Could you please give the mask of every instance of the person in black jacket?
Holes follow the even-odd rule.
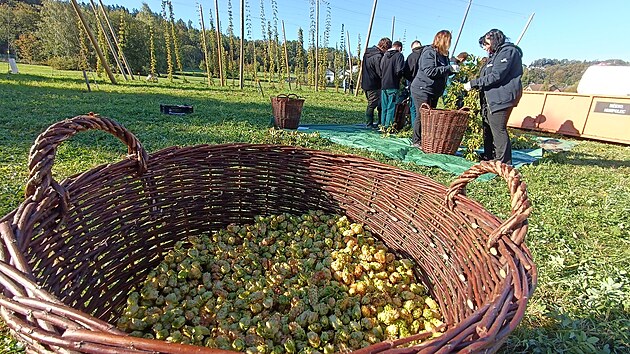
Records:
[[[410,87],[411,92],[417,112],[417,118],[420,118],[421,105],[426,102],[431,108],[435,108],[446,87],[447,79],[449,75],[453,74],[457,71],[457,67],[450,65],[449,58],[449,50],[452,37],[450,31],[442,30],[435,35],[432,45],[427,47],[422,51],[418,65],[419,69]],[[414,121],[412,143],[415,146],[419,146],[421,139],[421,118]]]
[[[489,54],[488,61],[481,71],[479,77],[468,82],[463,86],[467,90],[474,88],[480,89],[485,102],[482,114],[483,119],[484,155],[481,159],[490,160],[498,160],[507,164],[512,164],[512,156],[511,143],[507,129],[507,124],[511,111],[518,103],[522,95],[522,87],[521,78],[523,73],[522,60],[522,50],[508,41],[503,32],[497,29],[492,29],[485,34],[483,43],[481,45]]]
[[[405,64],[405,77],[407,81],[407,85],[411,92],[411,84],[417,73],[418,69],[418,65],[419,59],[423,49],[422,43],[418,40],[414,40],[411,44],[412,53],[407,57]],[[417,114],[413,99],[409,99],[409,104],[411,120],[411,125],[413,128],[416,118]]]
[[[404,73],[405,63],[404,57],[402,53],[402,43],[398,41],[394,41],[392,46],[383,56],[380,63],[381,75],[381,87],[382,125],[386,129],[392,126],[394,122],[396,106],[400,92],[400,84]]]
[[[376,46],[367,49],[363,57],[362,64],[361,87],[364,90],[368,103],[366,111],[366,127],[377,127],[381,122],[381,79],[380,62],[384,52],[391,48],[392,44],[390,38],[383,37]],[[378,109],[378,120],[374,122],[374,110]]]

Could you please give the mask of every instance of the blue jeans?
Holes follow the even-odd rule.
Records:
[[[385,128],[388,128],[393,125],[395,118],[395,111],[399,89],[382,89],[381,91],[382,123]]]

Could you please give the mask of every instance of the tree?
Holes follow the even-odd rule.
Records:
[[[233,21],[232,4],[231,0],[228,0],[227,7],[228,5],[228,25],[227,29],[228,41],[228,51],[227,70],[229,74],[233,80],[233,85],[235,79],[238,74],[238,64],[236,63],[235,52],[235,38],[233,28]]]
[[[90,52],[88,43],[87,36],[84,30],[80,30],[79,33],[80,50],[79,61],[79,69],[82,70],[86,70],[86,71],[91,69],[90,62],[89,57],[90,59]],[[77,26],[80,27],[80,19],[77,19]]]
[[[171,36],[173,41],[173,47],[175,55],[177,67],[181,74],[183,70],[178,36],[175,27],[174,15],[173,10],[172,2],[169,0],[167,2],[169,14],[169,19],[171,32]]]
[[[21,35],[30,34],[34,36],[37,29],[37,25],[40,21],[40,16],[39,12],[41,6],[33,5],[23,2],[22,1],[0,1],[0,49],[3,53],[7,53],[8,49],[15,51],[17,44],[15,42]],[[24,39],[29,37],[24,37]]]
[[[156,71],[157,62],[155,53],[154,34],[153,25],[149,24],[150,28],[150,64],[149,73],[154,80],[157,80]]]
[[[122,62],[124,59],[124,51],[126,47],[127,32],[126,31],[126,22],[122,12],[121,12],[119,16],[118,41],[119,50],[118,52],[119,58]]]
[[[50,0],[44,0],[42,8],[40,13],[41,19],[36,35],[41,40],[43,55],[47,58],[56,57],[70,60],[77,57],[80,51],[79,37],[78,34],[79,29],[76,25],[76,14],[70,3]]]
[[[171,38],[170,31],[166,9],[168,5],[168,1],[162,1],[162,21],[159,21],[162,23],[165,43],[166,53],[167,73],[167,77],[171,83],[173,81],[173,64],[172,57]]]
[[[298,30],[298,38],[296,46],[295,65],[296,77],[297,75],[296,81],[299,85],[305,83],[305,67],[306,69],[305,60],[304,48],[303,31],[301,27]]]
[[[267,34],[268,36],[266,25],[267,25],[265,17],[264,4],[264,0],[261,0],[260,5],[261,26],[263,45],[259,47],[262,49],[260,50],[262,61],[263,70],[265,74],[265,79],[269,80],[268,69],[268,64],[269,63],[268,56],[268,51],[266,50],[267,38]]]
[[[315,62],[318,58],[315,58],[315,35],[316,30],[315,9],[315,1],[311,0],[309,2],[310,9],[309,13],[310,17],[309,38],[308,50],[307,55],[307,69],[308,85],[315,85],[316,78],[314,77],[315,69]]]
[[[39,40],[32,32],[27,32],[29,33],[20,34],[17,40],[15,40],[15,45],[18,51],[18,56],[23,60],[30,64],[38,62],[41,57],[39,54],[41,51],[41,44]]]

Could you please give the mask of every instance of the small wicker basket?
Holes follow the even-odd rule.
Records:
[[[455,154],[460,146],[465,132],[468,126],[469,113],[469,109],[465,107],[459,110],[452,110],[432,109],[428,104],[424,103],[421,106],[421,147],[424,153]]]
[[[37,138],[31,150],[25,200],[17,209],[0,219],[0,288],[0,313],[10,330],[33,353],[229,353],[223,350],[168,343],[163,341],[131,337],[112,326],[123,311],[128,294],[139,285],[176,241],[234,223],[252,222],[253,216],[287,212],[298,214],[314,209],[343,214],[370,227],[393,251],[414,259],[418,266],[416,273],[439,304],[445,323],[442,336],[430,339],[431,331],[406,338],[374,344],[355,353],[408,353],[495,352],[521,320],[537,281],[536,269],[524,240],[531,207],[524,185],[517,170],[494,161],[477,164],[454,181],[448,189],[426,177],[364,158],[289,146],[238,144],[171,147],[148,155],[136,137],[113,120],[97,116],[79,116],[53,125]],[[57,147],[76,133],[96,128],[112,134],[128,145],[129,158],[114,164],[99,166],[57,183],[51,173]],[[465,185],[486,172],[496,173],[507,181],[511,195],[512,215],[504,222],[464,195]],[[408,342],[428,337],[428,341],[410,347]]]
[[[297,129],[299,125],[304,101],[305,100],[294,94],[281,94],[271,98],[273,116],[274,118],[274,127],[282,129]]]

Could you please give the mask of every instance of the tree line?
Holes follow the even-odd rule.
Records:
[[[577,92],[577,86],[583,74],[589,66],[600,64],[611,65],[630,65],[629,63],[622,60],[614,59],[602,61],[584,61],[561,59],[563,60],[542,58],[534,61],[525,68],[522,81],[524,86],[531,84],[542,84],[542,90],[548,90],[552,85],[565,92]]]
[[[207,72],[211,84],[223,73],[225,77],[235,79],[239,76],[240,53],[240,39],[234,32],[232,0],[227,1],[228,18],[217,36],[215,13],[212,8],[202,9],[206,32],[202,31],[200,23],[176,19],[171,1],[162,1],[161,11],[154,12],[145,2],[139,10],[130,10],[121,6],[106,6],[105,11],[112,25],[115,36],[134,74],[171,77],[178,72]],[[280,37],[277,0],[271,0],[271,14],[267,12],[262,0],[258,10],[252,9],[250,1],[246,1],[245,16],[246,38],[244,42],[245,75],[250,79],[274,82],[287,81],[287,62],[293,79],[299,84],[326,86],[326,68],[335,73],[334,84],[339,86],[349,66],[359,64],[356,55],[348,59],[347,39],[343,26],[333,48],[330,4],[326,3],[323,39],[316,50],[314,1],[310,1],[310,23],[306,33],[300,27],[296,40],[286,42],[287,61],[284,56],[284,41]],[[72,6],[68,1],[42,0],[19,1],[0,1],[0,50],[3,55],[15,56],[22,62],[47,64],[57,69],[92,70],[102,74],[103,66],[90,43]],[[587,67],[601,62],[551,59],[537,59],[526,67],[523,78],[524,87],[531,83],[542,84],[544,90],[554,85],[564,91],[575,92],[580,79]],[[106,45],[107,31],[99,25],[95,9],[88,2],[80,6],[99,43],[109,65],[116,71],[116,59]],[[259,10],[261,34],[252,33],[252,14]],[[616,65],[630,65],[623,60],[609,60],[604,63]],[[360,35],[355,53],[360,53]],[[316,80],[315,75],[316,62],[320,69]]]
[[[171,78],[179,72],[208,72],[210,84],[222,73],[228,79],[238,78],[240,59],[240,37],[234,33],[232,0],[227,0],[228,19],[221,19],[221,30],[217,32],[215,11],[211,8],[199,8],[199,22],[176,20],[172,3],[168,1],[162,1],[161,11],[154,11],[145,2],[140,9],[130,10],[122,6],[105,6],[105,11],[113,29],[114,34],[133,74],[160,76]],[[9,1],[0,2],[0,49],[4,55],[14,56],[24,63],[47,64],[57,69],[92,70],[102,74],[103,67],[75,11],[69,2],[52,0],[32,1]],[[285,56],[283,34],[279,27],[277,0],[271,0],[271,13],[267,15],[263,0],[261,0],[259,13],[262,31],[259,35],[252,33],[252,9],[248,0],[245,19],[247,32],[245,38],[263,38],[244,40],[244,52],[245,74],[250,79],[274,82],[287,81],[287,61],[294,81],[300,84],[315,85],[314,69],[316,61],[320,69],[316,83],[326,86],[326,68],[336,73],[334,85],[341,85],[342,76],[348,71],[349,62],[343,25],[339,39],[333,48],[330,40],[332,33],[330,3],[326,7],[323,41],[315,51],[315,32],[314,1],[311,1],[311,20],[307,34],[299,27],[296,40],[286,41],[286,59]],[[99,24],[100,9],[97,0],[79,5],[110,67],[117,72],[116,59],[108,47],[106,37],[113,41],[106,27]],[[352,56],[349,61],[355,66],[358,62],[358,57]],[[201,15],[203,15],[205,32],[201,30]]]

